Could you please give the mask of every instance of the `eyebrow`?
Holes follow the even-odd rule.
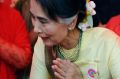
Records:
[[[47,21],[48,21],[48,19],[38,16],[36,18],[40,20]],[[32,15],[32,17],[36,17],[34,15],[30,10],[29,13],[30,11],[30,15]]]

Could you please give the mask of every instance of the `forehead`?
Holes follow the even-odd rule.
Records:
[[[30,12],[35,16],[47,18],[47,17],[40,4],[41,3],[39,3],[35,0],[30,0]]]

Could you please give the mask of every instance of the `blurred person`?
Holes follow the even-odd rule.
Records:
[[[32,55],[34,50],[33,47],[34,49],[34,45],[37,39],[37,34],[33,31],[33,27],[31,23],[29,9],[29,0],[17,0],[17,4],[16,2],[15,5],[13,8],[17,9],[21,14],[25,21],[27,28],[28,33],[29,31],[29,36],[30,42],[32,49]],[[29,77],[30,70],[31,66],[31,61],[30,64],[25,68],[21,70],[21,69],[16,72],[17,78],[18,79],[28,79]],[[16,0],[12,0],[14,1]]]
[[[93,0],[96,4],[96,9],[95,7],[96,13],[96,14],[97,15],[93,16],[94,24],[95,27],[100,25],[104,25],[105,28],[105,26],[110,19],[111,18],[114,16],[115,16],[120,14],[120,0]]]
[[[1,4],[0,2],[0,29],[1,27],[0,32],[0,79],[16,79],[16,75],[15,74],[16,70],[25,68],[29,63],[31,59],[31,50],[28,34],[25,23],[23,19],[19,13],[14,9],[10,8],[10,7],[5,5],[3,1]]]
[[[118,16],[113,16],[108,22],[105,27],[113,31],[120,36],[120,15],[116,15]]]

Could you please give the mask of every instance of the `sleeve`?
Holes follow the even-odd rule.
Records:
[[[28,34],[25,23],[22,17],[21,16],[16,10],[12,9],[8,9],[8,11],[10,10],[9,14],[10,16],[8,17],[8,21],[11,21],[7,23],[10,23],[8,24],[10,25],[5,27],[9,29],[6,30],[6,33],[7,31],[6,36],[5,34],[6,38],[5,40],[0,39],[1,40],[0,43],[0,58],[5,62],[10,65],[12,66],[10,67],[21,68],[19,69],[23,68],[28,65],[31,59],[31,51],[29,39]],[[9,31],[7,32],[8,31],[7,30],[11,30]],[[7,27],[11,27],[9,28]]]
[[[114,40],[115,43],[113,47],[114,47],[112,50],[109,60],[109,65],[110,71],[112,75],[113,79],[120,79],[120,38],[118,38],[120,37],[116,38],[116,40]]]
[[[30,79],[48,79],[48,73],[45,63],[45,59],[44,50],[44,46],[42,40],[43,39],[38,38],[38,39],[34,48],[34,52],[32,61],[32,65],[30,75]]]
[[[13,25],[16,31],[15,36],[15,44],[17,44],[17,46],[25,48],[23,47],[28,48],[30,48],[30,42],[28,32],[26,26],[26,24],[19,12],[18,13],[15,9],[14,14],[12,17],[14,18],[14,21],[11,22],[14,22]]]
[[[15,39],[14,41],[15,45],[21,48],[25,51],[24,55],[26,59],[25,60],[27,64],[30,62],[31,58],[31,50],[29,37],[27,29],[25,22],[20,14],[20,13],[15,10],[14,11],[14,15],[12,16],[14,19],[13,23],[14,21],[13,25],[14,24],[13,26],[16,28]]]

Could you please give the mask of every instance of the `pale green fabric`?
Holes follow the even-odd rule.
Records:
[[[112,32],[104,28],[96,27],[98,28],[93,28],[85,30],[83,33],[82,41],[80,50],[79,59],[73,63],[75,63],[80,66],[80,70],[82,73],[84,78],[82,79],[120,79],[120,40],[119,36],[118,36]],[[38,38],[38,40],[36,44],[34,49],[35,51],[33,57],[32,65],[31,70],[30,79],[49,79],[47,70],[45,66],[44,48],[44,45],[41,39],[42,38]],[[89,73],[87,72],[91,69],[93,69],[96,73],[95,75],[94,73],[94,78],[90,77]],[[68,49],[67,51],[69,52]]]

